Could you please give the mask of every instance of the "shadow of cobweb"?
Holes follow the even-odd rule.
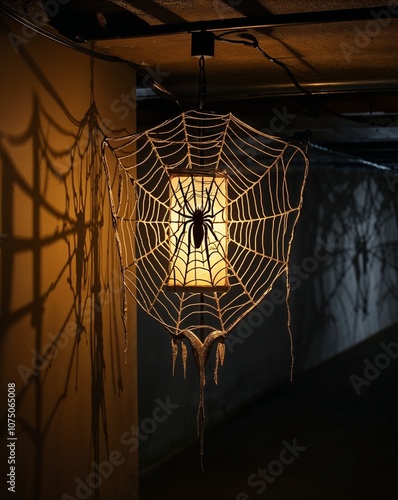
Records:
[[[93,461],[99,462],[102,442],[108,453],[108,427],[105,386],[104,331],[113,332],[114,338],[110,339],[112,366],[108,367],[111,372],[114,393],[120,394],[123,389],[119,351],[121,347],[111,323],[115,321],[111,311],[120,307],[117,295],[120,291],[120,284],[112,285],[110,274],[116,268],[111,244],[105,244],[105,240],[111,233],[104,221],[104,214],[109,212],[107,194],[103,181],[101,154],[102,131],[108,131],[102,122],[94,98],[94,61],[91,60],[91,99],[89,107],[82,119],[75,119],[67,109],[57,91],[25,49],[21,47],[20,55],[36,76],[44,89],[57,103],[63,126],[46,110],[37,94],[33,98],[31,117],[25,131],[19,135],[0,134],[0,156],[2,167],[2,232],[8,236],[2,240],[1,279],[1,344],[12,337],[20,344],[21,360],[18,370],[25,385],[17,384],[17,408],[30,408],[28,413],[17,410],[17,423],[21,443],[25,439],[34,452],[33,456],[21,456],[21,471],[25,464],[32,481],[20,486],[30,498],[41,500],[43,488],[43,455],[50,431],[73,386],[75,392],[88,390],[86,386],[79,387],[79,367],[84,367],[86,363],[79,360],[82,342],[88,346],[90,355],[91,449],[87,457],[87,472]],[[26,213],[27,225],[33,229],[30,234],[21,236],[15,220],[15,192],[20,192],[32,210]],[[19,275],[18,268],[21,254],[26,255],[27,272],[33,274],[16,305],[12,300],[14,284]],[[23,174],[17,155],[9,150],[29,149],[32,159],[32,179]],[[56,306],[56,333],[48,331],[48,312]],[[31,325],[30,331],[25,333],[21,330],[16,338],[13,332],[21,321]],[[1,422],[4,433],[6,415],[2,415]],[[98,488],[94,498],[100,498]]]
[[[295,261],[301,265],[301,272],[306,273],[299,293],[295,298],[300,335],[299,345],[305,351],[319,350],[318,355],[327,357],[327,352],[339,352],[363,340],[369,335],[375,333],[396,321],[398,296],[396,284],[398,280],[398,221],[397,200],[383,173],[366,169],[317,168],[315,163],[309,176],[305,196],[301,223],[306,229],[300,249],[296,248]],[[312,332],[312,336],[305,333]]]

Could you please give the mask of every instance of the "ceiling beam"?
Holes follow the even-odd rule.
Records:
[[[385,18],[393,19],[398,18],[398,7],[394,4],[384,6],[378,6],[367,8],[361,8],[307,12],[258,16],[254,17],[220,19],[204,21],[187,22],[168,24],[143,26],[134,28],[131,33],[119,38],[134,38],[153,37],[167,35],[190,33],[197,31],[211,31],[249,29],[271,28],[276,27],[314,24],[335,23],[359,21],[374,20],[382,13],[386,16]]]

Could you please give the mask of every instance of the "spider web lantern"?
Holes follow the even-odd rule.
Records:
[[[308,166],[306,144],[290,142],[259,132],[230,114],[221,115],[200,111],[189,111],[147,131],[120,138],[105,138],[103,145],[103,154],[115,234],[123,277],[123,316],[126,336],[126,292],[130,293],[143,309],[165,327],[171,336],[173,368],[180,348],[186,372],[186,341],[191,346],[199,373],[200,391],[198,423],[203,453],[205,365],[212,347],[216,343],[215,383],[219,365],[223,363],[225,351],[225,339],[238,322],[258,305],[271,290],[277,278],[286,274],[286,305],[289,297],[288,265],[295,227],[299,217]],[[287,325],[291,343],[292,365],[293,357],[289,308]]]

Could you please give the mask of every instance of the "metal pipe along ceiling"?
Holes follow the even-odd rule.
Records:
[[[398,7],[393,5],[387,6],[377,6],[369,8],[358,8],[309,12],[270,15],[241,18],[220,19],[205,21],[201,21],[156,25],[150,25],[143,27],[134,27],[131,33],[125,36],[121,36],[118,38],[138,38],[177,34],[189,33],[197,31],[217,31],[229,29],[256,29],[281,26],[288,26],[312,24],[335,23],[358,21],[363,21],[375,19],[375,14],[385,10],[390,19],[398,18]]]

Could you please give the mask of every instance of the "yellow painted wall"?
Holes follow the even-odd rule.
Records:
[[[116,129],[133,132],[135,125],[134,103],[123,116],[114,112],[122,95],[134,95],[135,74],[128,66],[95,60],[29,31],[4,16],[0,25],[0,146],[1,238],[0,242],[1,274],[0,394],[1,422],[1,490],[7,494],[1,498],[46,500],[84,498],[117,500],[138,498],[138,459],[120,441],[121,435],[137,422],[136,353],[135,308],[130,302],[129,348],[125,364],[119,272],[100,151],[102,132],[117,136]],[[6,477],[10,464],[5,463],[7,451],[7,385],[14,382],[16,390],[16,494],[7,491]],[[98,473],[93,463],[102,464]],[[111,475],[109,461],[113,462]]]

